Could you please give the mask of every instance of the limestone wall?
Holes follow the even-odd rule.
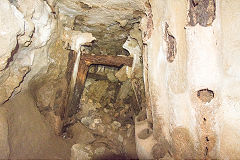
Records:
[[[160,155],[155,153],[152,154],[158,158],[166,156],[169,154],[176,158],[203,158],[238,159],[240,154],[239,148],[240,144],[239,138],[240,132],[239,127],[240,121],[239,117],[240,112],[239,108],[240,102],[238,90],[240,86],[239,79],[240,56],[238,44],[240,37],[238,33],[240,2],[232,0],[223,1],[203,0],[196,1],[174,0],[150,0],[149,4],[146,3],[146,15],[142,21],[142,27],[144,43],[144,69],[145,86],[148,97],[148,117],[153,119],[153,135],[159,144],[163,144],[167,141],[168,145],[163,146],[167,148],[166,152]]]
[[[51,7],[45,2],[41,0],[32,1],[30,0],[2,0],[0,7],[0,40],[1,44],[0,49],[0,57],[1,61],[0,66],[0,105],[7,100],[13,95],[21,90],[23,80],[27,83],[35,74],[46,71],[49,62],[48,55],[49,42],[55,28],[56,22],[52,13]]]

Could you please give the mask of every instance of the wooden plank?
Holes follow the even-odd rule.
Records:
[[[92,64],[96,64],[112,66],[119,67],[123,65],[129,66],[131,67],[132,65],[133,59],[132,57],[120,56],[101,55],[82,55],[81,58],[81,60],[85,61],[85,62],[89,67]]]

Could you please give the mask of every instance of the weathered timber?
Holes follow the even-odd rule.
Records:
[[[84,89],[85,79],[86,81],[87,74],[89,67],[90,66],[86,65],[85,61],[81,60],[80,59],[79,65],[78,72],[73,94],[72,99],[69,99],[68,112],[67,111],[68,116],[67,114],[68,117],[73,115],[73,114],[77,113],[78,109],[78,106],[80,102],[81,95]]]
[[[85,61],[85,63],[89,66],[93,64],[98,64],[103,65],[114,66],[119,67],[123,65],[129,66],[131,67],[132,65],[133,59],[132,57],[120,56],[101,55],[82,55],[81,58],[81,60]]]
[[[65,122],[67,116],[68,108],[68,102],[69,96],[71,92],[71,82],[74,65],[74,64],[76,60],[77,56],[76,52],[72,51],[71,50],[68,56],[68,60],[67,67],[65,74],[64,80],[66,81],[67,87],[62,91],[62,95],[59,103],[61,104],[59,110],[56,112],[55,113],[56,117],[58,117],[55,123],[55,131],[56,135],[61,135],[63,131],[64,122]]]
[[[78,107],[80,103],[81,96],[83,92],[87,75],[90,65],[94,64],[111,66],[120,67],[123,65],[129,66],[131,67],[133,62],[133,58],[131,57],[120,56],[100,55],[81,55],[78,70],[76,82],[72,99],[69,99],[69,102],[67,106],[68,108],[67,114],[68,116],[69,117],[73,115],[78,112]]]

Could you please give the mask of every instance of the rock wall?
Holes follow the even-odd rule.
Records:
[[[162,147],[161,152],[153,146],[152,154],[156,158],[160,158],[170,156],[174,158],[187,159],[199,158],[228,159],[239,159],[239,136],[240,131],[238,126],[240,122],[238,117],[240,113],[238,108],[240,103],[238,90],[239,86],[239,49],[238,44],[240,37],[236,29],[239,25],[239,16],[240,2],[231,0],[225,1],[203,0],[181,0],[177,1],[173,0],[151,0],[146,5],[146,15],[142,21],[142,25],[144,49],[144,74],[146,93],[148,100],[148,117],[149,121],[153,121],[153,136],[157,142],[156,146]]]
[[[13,95],[18,92],[23,88],[27,86],[29,80],[37,73],[46,71],[47,66],[49,61],[48,54],[48,50],[49,42],[54,31],[56,23],[54,16],[50,7],[45,1],[41,0],[34,1],[28,0],[12,0],[14,1],[3,0],[1,3],[1,10],[0,17],[1,21],[0,28],[1,28],[0,35],[0,40],[1,44],[0,49],[1,54],[0,55],[1,59],[0,70],[0,102],[1,104],[7,100]],[[25,83],[23,85],[23,78]]]

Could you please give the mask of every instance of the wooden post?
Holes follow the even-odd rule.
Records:
[[[95,64],[111,66],[120,67],[123,65],[132,66],[133,59],[132,57],[120,56],[100,55],[81,55],[77,76],[76,82],[72,99],[69,99],[67,107],[68,108],[67,111],[66,118],[71,116],[77,113],[79,103],[80,103],[81,96],[83,92],[85,84],[85,82],[89,68],[90,65]]]

